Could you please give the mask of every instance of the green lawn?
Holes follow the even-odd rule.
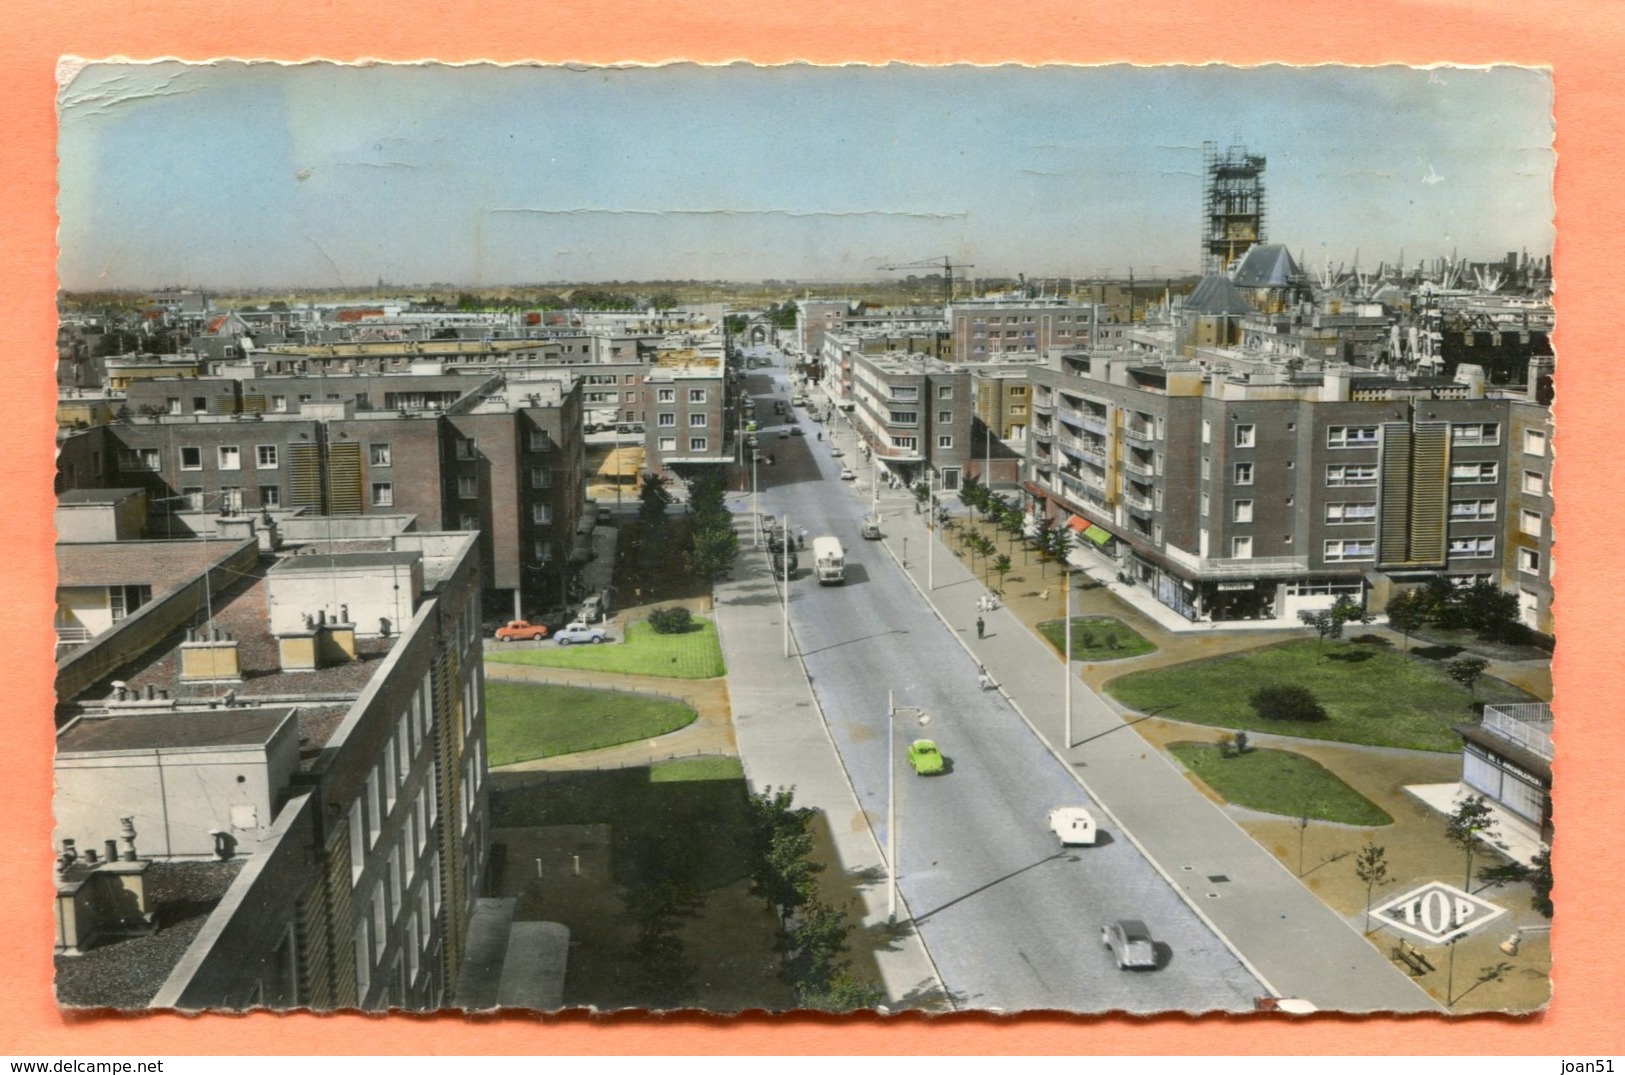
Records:
[[[1198,724],[1326,740],[1448,752],[1460,751],[1462,743],[1450,725],[1470,718],[1473,696],[1451,680],[1437,663],[1421,659],[1406,660],[1396,649],[1337,642],[1302,640],[1169,667],[1126,674],[1107,683],[1106,690],[1122,704],[1140,712]],[[1313,723],[1264,721],[1247,701],[1254,689],[1269,684],[1299,685],[1310,689],[1328,712],[1328,720]],[[1476,699],[1493,703],[1538,701],[1511,685],[1486,677],[1477,684]]]
[[[1125,624],[1113,617],[1103,616],[1072,617],[1072,655],[1074,661],[1094,662],[1128,658],[1154,651],[1156,646]],[[1065,619],[1044,621],[1038,625],[1040,632],[1060,654],[1065,652]]]
[[[650,768],[650,783],[742,780],[744,776],[742,764],[738,758],[722,756],[702,756],[657,762]]]
[[[1184,766],[1230,804],[1275,814],[1363,826],[1379,826],[1393,823],[1389,815],[1312,759],[1292,752],[1267,749],[1253,749],[1244,754],[1224,757],[1213,744],[1187,742],[1170,744],[1169,750]]]
[[[622,692],[549,685],[512,683],[489,679],[485,682],[489,763],[493,767],[539,758],[550,757],[651,738],[687,726],[698,717],[694,709],[667,699]]]
[[[643,622],[629,624],[624,641],[595,645],[560,646],[545,641],[533,648],[509,648],[500,643],[488,642],[485,651],[487,660],[493,662],[600,671],[624,674],[693,679],[717,678],[726,673],[714,623],[696,617],[692,630],[680,635],[659,635]]]

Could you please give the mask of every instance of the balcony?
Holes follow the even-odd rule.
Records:
[[[1104,484],[1098,485],[1084,481],[1077,477],[1063,471],[1058,476],[1063,490],[1068,494],[1079,499],[1103,507],[1107,504]]]
[[[1122,501],[1131,507],[1145,511],[1155,511],[1153,499],[1132,493],[1126,487],[1122,494]]]
[[[1104,445],[1098,445],[1085,442],[1073,437],[1061,435],[1058,440],[1062,450],[1102,468],[1106,467],[1106,456],[1104,450]]]
[[[1155,443],[1155,432],[1153,427],[1136,425],[1131,423],[1125,423],[1122,427],[1121,432],[1126,439],[1147,444]]]
[[[1506,739],[1548,761],[1554,760],[1554,749],[1551,737],[1553,719],[1550,706],[1544,703],[1485,706],[1482,724],[1483,729]]]
[[[1133,461],[1131,458],[1124,458],[1119,465],[1126,472],[1140,477],[1155,478],[1155,472],[1153,467]]]

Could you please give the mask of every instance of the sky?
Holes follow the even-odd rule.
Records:
[[[887,278],[883,265],[952,257],[971,276],[1158,278],[1199,270],[1202,143],[1241,143],[1266,158],[1267,234],[1313,267],[1452,256],[1484,261],[1517,250],[1544,257],[1553,247],[1551,79],[1547,71],[1515,68],[933,67],[695,66],[623,67],[274,64],[88,63],[59,86],[60,278],[63,288],[296,288],[445,283],[468,286],[655,279],[862,280]]]

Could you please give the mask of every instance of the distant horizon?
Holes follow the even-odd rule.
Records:
[[[151,288],[150,280],[215,281],[218,289],[374,288],[373,280],[448,278],[471,290],[507,280],[794,280],[805,286],[889,278],[879,267],[951,257],[969,278],[1162,279],[1194,275],[1200,268],[1203,143],[1240,144],[1266,159],[1266,241],[1287,246],[1311,274],[1323,265],[1450,257],[1493,262],[1508,252],[1554,248],[1552,73],[1515,67],[918,67],[714,66],[609,67],[91,62],[72,68],[59,90],[60,281],[67,292]]]

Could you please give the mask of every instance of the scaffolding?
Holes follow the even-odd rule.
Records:
[[[1251,247],[1264,241],[1266,204],[1263,176],[1266,160],[1264,156],[1250,153],[1239,141],[1221,152],[1216,142],[1203,142],[1204,212],[1201,260],[1204,275],[1224,273]]]

